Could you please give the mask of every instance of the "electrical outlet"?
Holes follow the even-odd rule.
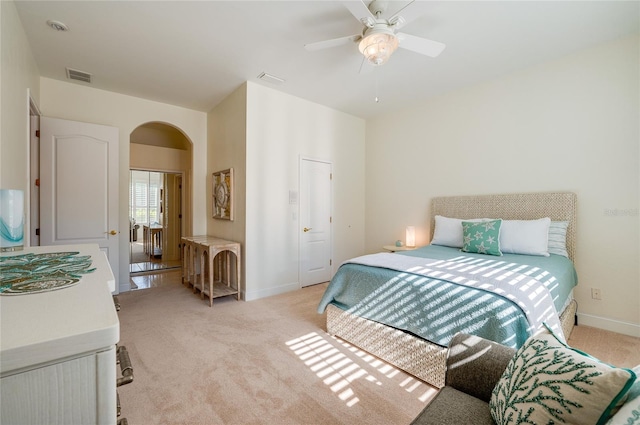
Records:
[[[598,288],[593,288],[591,289],[592,299],[599,300],[601,300],[602,299],[601,294],[601,290]]]

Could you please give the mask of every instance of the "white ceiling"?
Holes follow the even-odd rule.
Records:
[[[430,58],[399,48],[387,63],[366,74],[359,73],[362,58],[355,43],[313,52],[304,49],[304,44],[359,33],[363,27],[339,1],[15,1],[16,6],[42,76],[66,81],[66,66],[93,74],[93,87],[208,112],[245,81],[251,81],[367,119],[414,104],[428,97],[481,81],[494,78],[545,61],[555,59],[595,44],[640,32],[640,1],[417,1],[415,5],[424,15],[402,28],[403,32],[443,42],[447,47],[438,58]],[[274,85],[257,79],[262,71],[286,80],[282,85]],[[45,24],[49,19],[62,21],[70,28],[69,32],[57,32]],[[409,2],[404,1],[390,1],[389,15]]]

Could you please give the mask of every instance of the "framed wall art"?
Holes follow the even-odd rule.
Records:
[[[213,218],[228,220],[233,220],[233,167],[225,170],[216,172],[213,173]]]

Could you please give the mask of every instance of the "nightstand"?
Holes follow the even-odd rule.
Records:
[[[404,251],[408,251],[416,249],[416,247],[409,247],[403,246],[399,247],[394,245],[385,245],[384,244],[383,249],[390,252]]]

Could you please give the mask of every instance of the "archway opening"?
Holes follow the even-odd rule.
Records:
[[[178,129],[168,124],[156,122],[150,122],[137,127],[130,135],[129,215],[130,223],[129,239],[130,245],[130,268],[132,289],[140,289],[145,287],[145,280],[138,280],[133,277],[140,274],[147,274],[181,267],[181,236],[189,233],[191,228],[191,199],[190,195],[192,158],[192,145],[188,138]]]

